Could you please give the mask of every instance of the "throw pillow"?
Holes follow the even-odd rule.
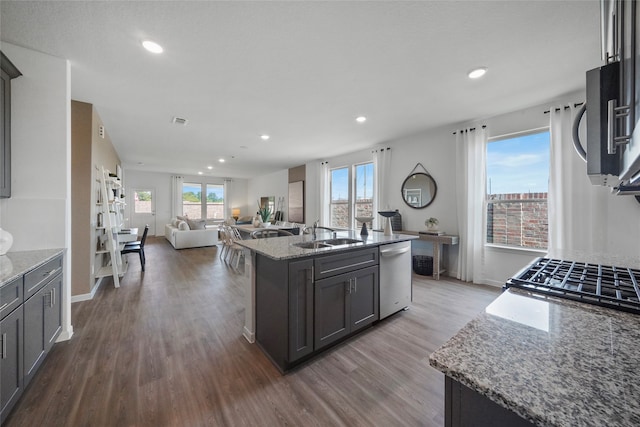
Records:
[[[175,219],[172,219],[171,224],[172,226],[177,228],[178,226],[179,220],[177,218],[173,218]]]
[[[186,215],[184,216],[179,216],[178,214],[177,218],[178,220],[185,221],[188,219]]]
[[[189,226],[190,230],[204,230],[205,228],[206,221],[201,219],[202,220],[191,220],[187,219],[186,221]]]
[[[184,221],[179,221],[178,224],[178,229],[181,230],[185,231],[190,230],[188,223]]]

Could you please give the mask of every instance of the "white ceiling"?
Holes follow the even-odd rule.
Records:
[[[0,40],[71,60],[71,98],[95,104],[125,168],[196,175],[198,171],[221,177],[247,178],[362,149],[432,128],[491,116],[534,105],[583,87],[585,71],[601,64],[599,45],[599,1],[376,1],[221,2],[205,1],[128,1],[124,2],[64,1],[25,2],[1,0]],[[166,49],[160,56],[142,50],[140,42],[149,37]],[[470,81],[465,74],[478,65],[490,68],[485,78]],[[190,120],[186,128],[170,123],[174,115]],[[359,125],[354,119],[363,114],[369,121]],[[272,137],[266,143],[259,138],[264,132]]]

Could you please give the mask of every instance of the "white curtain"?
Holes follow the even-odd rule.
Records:
[[[378,211],[385,210],[390,210],[388,187],[389,173],[391,158],[391,148],[382,148],[373,151],[373,159],[376,176],[375,185],[375,195],[373,208],[374,224],[374,228],[382,228],[383,225],[378,223],[381,219],[377,213]]]
[[[481,284],[484,252],[484,231],[483,224],[484,211],[484,198],[486,190],[486,152],[487,134],[485,128],[477,128],[458,131],[456,135],[456,151],[457,165],[456,191],[458,222],[458,229],[460,237],[457,278],[464,281],[472,281]]]
[[[183,215],[183,194],[182,196],[183,189],[184,177],[180,176],[172,176],[171,179],[172,198],[171,209],[171,214],[172,218]]]
[[[607,207],[611,202],[612,196],[607,188],[592,186],[586,172],[586,164],[575,151],[572,140],[572,126],[576,112],[572,105],[568,108],[555,106],[550,109],[550,170],[548,200],[549,238],[549,251],[557,253],[564,250],[604,251],[603,243],[607,242],[606,229]],[[581,142],[587,140],[582,125],[580,134]]]
[[[232,218],[231,205],[232,196],[233,190],[233,179],[225,179],[223,187],[224,201],[223,211],[225,220]]]
[[[329,172],[330,170],[328,161],[323,161],[320,165],[319,171],[320,175],[319,179],[320,189],[319,193],[320,195],[320,224],[326,226],[330,226],[330,191]],[[312,224],[316,219],[309,218],[307,221],[307,225]]]

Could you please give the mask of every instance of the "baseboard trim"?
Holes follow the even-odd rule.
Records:
[[[253,344],[254,342],[255,344],[255,334],[248,329],[246,327],[243,327],[243,335],[248,342]]]
[[[71,297],[71,303],[85,301],[93,299],[104,278],[100,277],[93,288],[90,293],[75,295]]]
[[[62,330],[60,334],[56,340],[56,342],[60,342],[70,340],[73,335],[73,327],[71,326],[69,330]]]

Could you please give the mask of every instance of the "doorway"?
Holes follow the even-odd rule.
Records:
[[[144,188],[146,189],[133,189],[133,204],[131,212],[131,227],[137,227],[140,235],[147,224],[149,224],[149,229],[148,234],[152,236],[156,236],[155,211],[155,189]]]

